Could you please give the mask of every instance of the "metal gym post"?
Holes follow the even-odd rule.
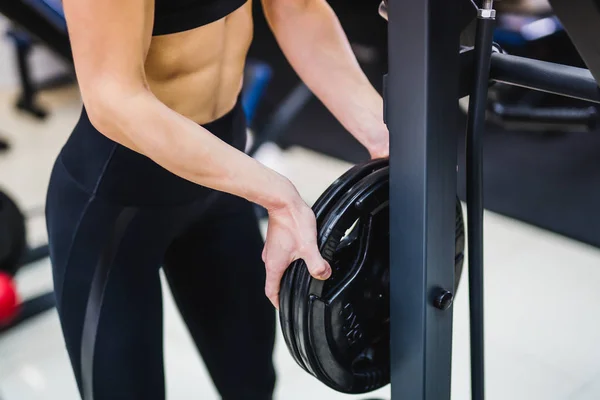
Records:
[[[390,197],[391,275],[390,280],[391,302],[391,380],[392,400],[450,400],[452,343],[452,307],[444,310],[435,307],[435,298],[445,291],[453,291],[454,242],[456,177],[459,59],[459,0],[391,0],[388,9],[389,70],[386,83],[386,117],[390,133]]]

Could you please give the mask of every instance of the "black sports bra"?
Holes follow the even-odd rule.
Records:
[[[155,11],[153,35],[162,35],[180,32],[196,28],[218,20],[226,16],[245,4],[247,0],[155,0]]]

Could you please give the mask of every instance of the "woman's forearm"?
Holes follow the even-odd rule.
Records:
[[[359,65],[336,15],[325,0],[299,0],[293,1],[264,0],[265,14],[283,52],[299,76],[340,122],[351,133],[364,145],[368,148],[372,147],[374,141],[379,141],[387,129],[383,122],[383,99],[371,84]]]
[[[270,210],[282,208],[300,199],[294,187],[287,179],[216,137],[199,125],[170,109],[153,96],[150,92],[142,91],[132,96],[128,96],[125,101],[113,100],[110,104],[105,102],[102,110],[92,122],[97,121],[97,128],[110,138],[148,157],[166,169],[183,178],[203,186],[245,198]]]

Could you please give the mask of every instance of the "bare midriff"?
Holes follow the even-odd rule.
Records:
[[[223,116],[235,106],[243,83],[244,68],[248,50],[253,37],[252,2],[248,1],[245,5],[223,18],[207,25],[183,32],[152,37],[145,64],[146,77],[151,90],[158,99],[175,111],[199,124],[205,124]]]

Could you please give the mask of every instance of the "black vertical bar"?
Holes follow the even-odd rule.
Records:
[[[459,45],[458,1],[438,0],[394,0],[389,2],[388,15],[389,71],[387,79],[386,119],[390,130],[391,270],[391,342],[392,400],[449,400],[451,390],[452,308],[442,311],[433,307],[433,300],[440,289],[453,290],[453,284],[456,177],[456,130],[458,113]]]
[[[31,42],[23,39],[15,39],[16,46],[17,58],[20,80],[22,92],[19,101],[20,106],[27,110],[32,109],[36,92],[32,80],[29,58],[32,48]]]
[[[475,58],[473,86],[470,98],[467,127],[466,150],[468,225],[468,244],[471,342],[471,376],[472,398],[476,400],[483,400],[485,391],[484,382],[484,311],[483,242],[483,139],[490,67],[494,26],[494,18],[479,16],[477,24],[475,50]]]

